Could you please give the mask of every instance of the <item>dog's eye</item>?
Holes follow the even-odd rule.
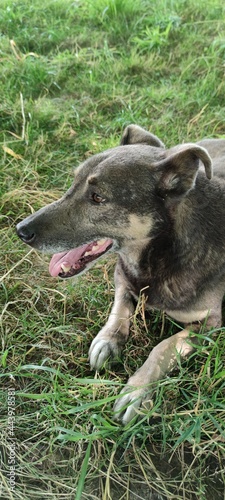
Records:
[[[105,201],[105,199],[104,199],[99,195],[97,193],[93,193],[92,195],[92,199],[94,202],[99,204]]]

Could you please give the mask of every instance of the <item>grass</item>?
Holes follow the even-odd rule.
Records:
[[[152,2],[145,0],[37,0],[2,0],[0,22],[1,97],[0,114],[1,171],[0,180],[1,208],[0,223],[1,245],[1,311],[0,320],[1,334],[0,379],[1,401],[0,452],[1,460],[0,499],[30,500],[37,499],[162,499],[224,499],[225,414],[224,327],[216,332],[192,358],[158,386],[151,408],[141,414],[138,420],[123,428],[112,420],[112,405],[128,376],[141,364],[159,338],[177,331],[177,326],[159,313],[152,313],[146,320],[139,309],[134,318],[131,337],[120,362],[99,375],[90,372],[87,356],[89,344],[107,318],[113,299],[113,277],[114,257],[95,266],[88,274],[73,282],[59,282],[48,275],[48,258],[29,250],[17,239],[14,229],[16,223],[28,214],[55,199],[70,185],[75,167],[89,155],[118,144],[122,130],[129,123],[138,123],[155,133],[169,146],[185,141],[194,141],[202,137],[221,137],[225,135],[225,85],[224,74],[225,40],[224,2],[220,0],[199,1],[163,0]],[[10,457],[16,461],[16,487],[10,488],[9,463]],[[16,420],[10,428],[10,393],[16,397],[12,412]]]

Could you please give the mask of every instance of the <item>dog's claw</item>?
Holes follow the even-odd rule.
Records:
[[[147,409],[150,407],[149,394],[146,390],[146,388],[135,388],[127,384],[121,392],[114,406],[114,419],[121,422],[124,425],[128,424],[128,423],[141,412],[137,411],[139,410],[143,404],[143,409]]]
[[[119,356],[120,351],[116,343],[113,342],[108,340],[103,339],[99,339],[96,337],[93,341],[90,348],[89,352],[89,356],[90,366],[92,370],[96,370],[99,371],[107,361]]]

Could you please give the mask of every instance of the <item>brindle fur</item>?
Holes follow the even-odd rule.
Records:
[[[64,251],[100,238],[111,238],[114,242],[114,249],[119,255],[115,271],[115,301],[108,321],[93,341],[89,352],[91,368],[99,370],[108,359],[119,355],[128,337],[130,320],[134,311],[133,299],[137,300],[141,293],[145,294],[146,307],[160,309],[176,320],[184,324],[184,329],[156,346],[140,369],[130,378],[115,406],[116,417],[126,423],[136,414],[136,410],[143,402],[153,383],[161,379],[176,366],[178,354],[181,359],[193,352],[195,343],[201,341],[196,334],[204,324],[205,331],[221,326],[221,304],[225,289],[225,139],[205,140],[195,144],[184,144],[169,149],[155,136],[135,125],[131,125],[125,129],[120,145],[88,159],[76,171],[74,184],[61,199],[45,207],[27,218],[17,226],[18,236],[39,250],[51,253]],[[105,200],[101,204],[95,205],[90,197],[95,191]],[[212,179],[211,158],[213,162],[214,174]],[[30,235],[34,235],[32,242],[28,241]]]

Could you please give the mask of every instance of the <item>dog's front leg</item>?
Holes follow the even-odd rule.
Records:
[[[127,287],[125,278],[119,264],[117,264],[115,271],[115,295],[113,307],[107,322],[92,342],[89,352],[90,365],[92,369],[99,370],[104,365],[106,361],[114,358],[118,358],[123,347],[127,340],[129,333],[130,320],[134,310],[134,307],[130,293]]]
[[[127,384],[121,392],[114,406],[115,418],[125,424],[127,424],[137,413],[137,409],[145,402],[151,398],[151,392],[154,388],[155,384],[158,380],[163,379],[177,364],[178,355],[181,359],[186,357],[194,351],[195,345],[198,340],[194,334],[190,335],[189,326],[185,329],[169,338],[164,340],[154,347],[147,359],[140,369],[136,371],[134,375],[130,377]]]

